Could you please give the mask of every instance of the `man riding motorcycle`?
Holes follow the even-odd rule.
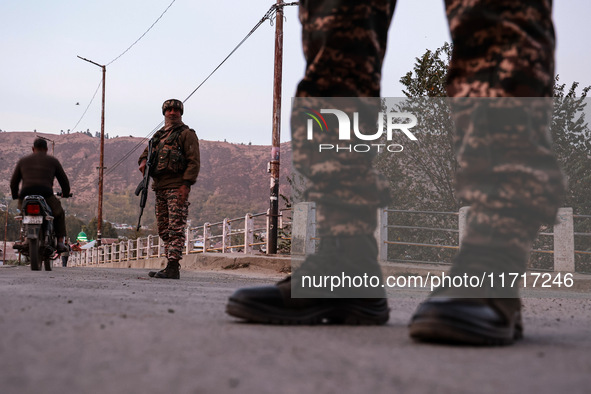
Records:
[[[22,158],[18,162],[14,171],[10,182],[10,186],[13,199],[19,199],[19,209],[22,209],[22,202],[25,197],[29,195],[42,195],[53,212],[54,222],[54,229],[57,240],[57,253],[65,252],[67,248],[64,243],[66,234],[65,213],[60,202],[53,193],[53,184],[56,177],[62,190],[62,195],[65,197],[70,195],[70,186],[68,178],[61,164],[57,158],[47,154],[48,149],[46,140],[38,137],[34,142],[32,149],[33,153]],[[22,180],[22,187],[19,194],[19,185]]]

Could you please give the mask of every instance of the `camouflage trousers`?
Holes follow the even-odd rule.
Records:
[[[549,137],[547,112],[533,111],[509,118],[522,123],[487,124],[486,120],[496,120],[498,116],[511,110],[512,101],[501,102],[500,108],[481,110],[473,100],[468,106],[460,102],[454,108],[457,156],[460,167],[456,178],[458,196],[471,207],[468,222],[467,234],[463,241],[464,249],[487,247],[494,243],[497,247],[504,248],[517,259],[522,262],[541,223],[553,221],[564,193],[564,179],[553,154]],[[453,45],[453,49],[447,83],[448,97],[550,97],[553,89],[555,37],[551,15],[552,0],[444,0]],[[379,97],[382,67],[387,41],[387,35],[396,0],[371,0],[362,2],[351,0],[301,0],[300,5],[300,18],[303,28],[303,50],[307,63],[305,75],[297,87],[296,97]],[[316,201],[318,209],[317,225],[320,235],[350,235],[371,233],[375,227],[375,209],[387,203],[386,186],[371,169],[372,155],[341,155],[338,160],[330,160],[328,156],[310,155],[305,148],[306,127],[293,121],[292,117],[293,167],[309,179],[308,197]],[[359,221],[359,210],[368,211],[367,220]],[[339,190],[341,198],[334,198],[335,190]]]
[[[158,233],[164,243],[165,255],[169,261],[178,261],[182,259],[182,254],[185,243],[185,233],[189,203],[187,200],[184,204],[179,204],[179,193],[177,189],[156,190],[156,200],[155,209],[157,221]]]

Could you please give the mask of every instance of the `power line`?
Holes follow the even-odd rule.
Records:
[[[121,57],[126,53],[142,39],[155,25],[175,2],[177,0],[173,0],[157,19],[154,22],[139,38],[126,49],[118,56],[105,65],[107,66],[110,65]]]
[[[165,121],[161,121],[152,131],[137,144],[128,152],[121,158],[112,166],[105,172],[105,176],[110,174],[119,166],[132,154],[139,148],[144,145],[147,140],[157,131],[161,128]]]
[[[95,97],[98,91],[102,84],[102,76],[101,79],[90,101],[88,105],[82,115],[79,119],[75,126],[71,129],[73,133],[75,130],[75,129],[83,118],[87,112]]]
[[[134,46],[147,34],[164,15],[168,10],[172,6],[176,0],[173,0],[147,30],[133,43],[119,55],[105,65],[105,67],[111,64],[117,60],[130,50]],[[102,81],[97,88],[88,106],[76,124],[71,130],[73,131],[78,125],[85,115],[101,85]]]
[[[287,5],[293,5],[299,3],[291,3],[289,4],[283,3],[281,4],[273,4],[262,18],[228,55],[223,60],[198,86],[191,92],[183,102],[184,103],[214,74],[228,59],[262,24],[267,19],[271,20],[277,11],[278,8]]]
[[[272,20],[276,13],[278,8],[288,6],[298,5],[298,2],[293,2],[291,3],[287,3],[273,4],[265,14],[251,30],[222,61],[183,101],[183,103],[189,100],[198,89],[222,66],[237,50],[267,19]],[[110,174],[141,146],[163,125],[164,121],[163,121],[137,144],[132,150],[127,153],[111,167],[105,174],[106,175]]]

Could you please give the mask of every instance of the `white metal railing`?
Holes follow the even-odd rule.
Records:
[[[266,233],[268,226],[268,212],[253,214],[248,213],[244,217],[231,219],[226,217],[223,221],[212,223],[206,223],[197,227],[186,227],[185,242],[184,254],[190,254],[207,252],[252,254],[265,251],[266,243]],[[106,263],[119,263],[128,261],[162,257],[164,253],[164,244],[159,236],[149,235],[149,236],[91,248],[72,252],[68,261],[68,266],[96,266]],[[292,209],[281,209],[279,219],[279,228],[283,229],[291,225],[290,217],[284,213]],[[288,236],[283,239],[290,239]]]
[[[388,259],[388,245],[404,245],[414,248],[432,248],[458,250],[465,228],[466,217],[469,207],[462,207],[459,212],[411,211],[384,209],[378,209],[378,224],[375,234],[378,244],[379,253],[378,257],[381,262],[389,261],[399,263],[441,263],[441,261],[434,262],[403,259]],[[574,232],[573,227],[574,220],[591,219],[590,215],[573,215],[573,208],[560,208],[557,217],[557,223],[547,231],[539,234],[545,237],[549,236],[553,238],[553,245],[543,249],[536,248],[531,251],[535,254],[545,254],[553,256],[553,265],[552,270],[563,272],[589,272],[586,270],[576,270],[575,256],[591,255],[591,251],[585,250],[581,246],[575,247],[575,238],[591,237],[589,233]],[[291,240],[292,254],[313,254],[316,247],[315,225],[316,215],[314,203],[306,202],[295,205],[293,211],[293,222]],[[423,226],[404,226],[395,224],[397,219],[389,215],[394,213],[453,216],[457,217],[457,228],[435,228]],[[458,235],[455,245],[442,242],[426,243],[407,238],[399,239],[400,229],[412,229],[427,232],[435,231],[449,233],[455,233]]]
[[[464,231],[467,212],[467,206],[457,212],[405,211],[386,209],[378,209],[378,224],[375,235],[378,241],[379,261],[422,263],[435,263],[427,261],[388,259],[388,245],[457,250]],[[266,233],[268,226],[268,213],[247,214],[243,217],[232,219],[227,218],[220,222],[203,224],[202,226],[187,228],[184,254],[190,254],[208,252],[253,254],[257,252],[264,252]],[[591,219],[590,215],[573,215],[572,208],[560,208],[558,215],[558,222],[554,227],[540,233],[540,237],[553,237],[553,246],[548,246],[549,242],[545,242],[546,248],[535,248],[531,252],[553,256],[553,271],[576,272],[575,258],[591,254],[587,246],[575,248],[575,237],[591,237],[589,233],[574,232],[574,219],[580,220]],[[72,253],[69,262],[73,266],[85,265],[90,266],[106,263],[130,261],[164,256],[164,248],[162,240],[157,236],[149,236],[145,238],[140,238]],[[316,248],[316,214],[315,203],[304,202],[295,205],[293,209],[281,210],[279,220],[279,228],[290,227],[290,236],[283,238],[290,241],[291,253],[295,255],[305,255],[314,253]],[[437,228],[433,227],[400,225],[390,214],[435,215],[457,216],[457,228]],[[400,230],[413,229],[425,232],[441,232],[457,234],[457,239],[451,244],[439,241],[430,243],[417,241],[412,239],[399,239]],[[284,211],[290,211],[292,221],[285,218]]]

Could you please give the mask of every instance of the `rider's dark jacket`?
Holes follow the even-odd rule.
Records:
[[[70,195],[70,185],[67,177],[60,162],[54,157],[45,153],[37,152],[24,157],[19,160],[14,171],[10,183],[11,193],[13,199],[24,198],[24,196],[36,194],[41,195],[46,198],[53,195],[53,182],[56,177],[62,190],[62,194],[66,196]],[[19,194],[19,185],[22,180],[22,186]]]

